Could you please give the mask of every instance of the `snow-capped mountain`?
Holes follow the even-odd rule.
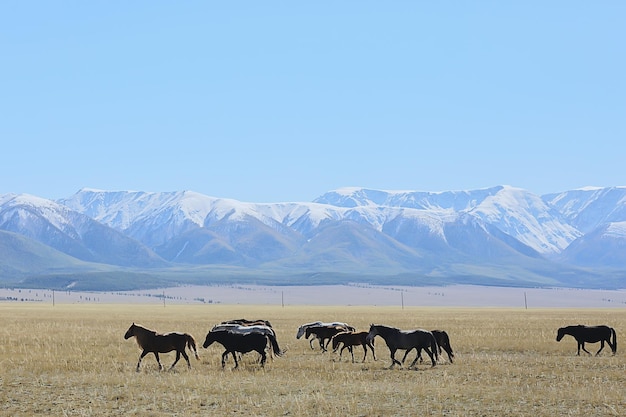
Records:
[[[585,187],[585,188],[554,194],[542,195],[542,199],[549,205],[553,207],[561,213],[568,223],[577,229],[583,234],[588,233],[599,227],[612,222],[620,222],[626,220],[626,187],[611,187],[607,188],[593,187]]]
[[[401,207],[435,214],[442,218],[447,218],[448,222],[456,221],[456,217],[467,215],[479,219],[484,223],[496,228],[543,254],[549,255],[559,253],[582,234],[568,224],[559,212],[544,202],[540,197],[521,189],[507,186],[499,186],[491,188],[472,191],[431,193],[407,191],[399,192],[386,192],[378,190],[346,189],[331,192],[320,197],[315,201],[345,207],[370,207],[374,206]]]
[[[145,267],[164,266],[166,262],[141,243],[85,215],[52,201],[29,195],[7,195],[0,197],[0,230],[16,233],[46,245],[79,260],[100,263],[124,266],[140,266]]]
[[[328,192],[310,203],[250,203],[212,197],[190,191],[170,192],[110,191],[83,189],[72,196],[55,202],[28,195],[0,195],[0,230],[16,233],[81,260],[135,268],[180,268],[185,265],[231,267],[277,271],[285,274],[332,273],[350,276],[353,281],[364,275],[383,277],[411,275],[417,283],[424,279],[498,279],[546,285],[562,282],[560,277],[584,274],[595,276],[598,269],[626,270],[624,247],[626,240],[626,187],[587,188],[542,196],[512,186],[498,186],[480,190],[435,192],[370,190],[362,188],[344,188]],[[593,267],[594,271],[581,271],[580,267]]]
[[[623,269],[626,264],[626,221],[620,222],[611,222],[600,226],[570,244],[563,252],[560,257],[560,261],[576,265],[597,267]]]

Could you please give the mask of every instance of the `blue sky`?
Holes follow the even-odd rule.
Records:
[[[466,190],[508,184],[541,194],[592,185],[607,186],[626,185],[626,1],[428,2],[424,1],[212,2],[119,1],[33,2],[25,0],[0,3],[0,136],[1,140],[0,193],[27,193],[53,199],[70,196],[82,187],[116,190],[170,191],[191,190],[212,196],[255,202],[309,201],[329,190],[349,186],[394,190]]]

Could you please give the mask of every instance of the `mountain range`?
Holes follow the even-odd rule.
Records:
[[[300,284],[359,283],[407,285],[467,284],[521,286],[560,286],[590,288],[624,288],[626,283],[626,187],[589,187],[540,196],[513,186],[497,186],[478,190],[437,192],[376,190],[361,188],[343,188],[325,193],[312,202],[252,203],[207,196],[193,191],[164,192],[80,190],[75,195],[55,201],[25,194],[0,194],[0,285],[53,288],[108,289],[130,289],[189,283],[217,284],[221,283]]]

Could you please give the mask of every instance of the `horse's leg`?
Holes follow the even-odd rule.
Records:
[[[179,361],[180,357],[180,351],[177,350],[176,352],[176,356],[175,360],[171,366],[170,366],[169,370],[172,370],[177,362]]]
[[[226,358],[229,352],[228,350],[225,350],[223,354],[222,355],[222,360],[221,365],[222,363],[222,368],[226,367],[225,366]]]
[[[180,352],[186,361],[188,365],[188,369],[191,369],[191,365],[190,362],[189,357],[186,353],[183,346],[183,350],[181,351]],[[172,366],[173,368],[173,365]]]
[[[237,359],[237,357],[235,353],[236,352],[232,352],[235,363],[235,367],[232,369],[237,369],[239,365],[239,363]]]
[[[603,349],[605,344],[605,341],[603,340],[600,341],[601,344],[600,349],[596,352],[595,356],[598,356]]]
[[[421,348],[416,348],[417,352],[417,354],[415,358],[411,364],[410,363],[409,369],[413,367],[421,356],[420,354],[421,352]],[[430,354],[429,351],[428,353]]]
[[[395,357],[395,353],[397,349],[395,348],[391,349],[390,347],[390,354],[392,361],[392,363],[389,369],[391,369],[397,364],[401,366],[402,366],[402,362],[401,364]]]
[[[424,347],[424,349],[431,359],[432,365],[434,368],[435,364],[434,355],[428,347]],[[421,348],[418,348],[418,354],[415,359],[409,367],[410,368],[412,368],[420,357],[421,357],[419,354],[421,350]]]
[[[585,343],[583,342],[579,342],[579,351],[580,353],[580,349],[581,347],[583,351],[590,355],[591,355],[591,353],[585,349]]]
[[[324,351],[325,353],[326,349],[324,349],[324,339],[320,338],[322,337],[317,336],[317,340],[319,341],[320,345],[320,350],[321,348],[323,353]]]
[[[267,340],[266,345],[268,347],[269,357],[273,362],[274,359],[274,350],[272,344],[270,343],[268,338],[266,337]]]
[[[437,352],[433,350],[432,353],[429,348],[425,348],[425,350],[429,355],[431,359],[431,367],[437,366],[436,365],[436,363],[435,356]]]
[[[317,340],[317,341],[320,345],[321,348],[321,339],[318,335],[314,334],[311,335],[314,336],[310,338],[309,341],[311,349],[314,350],[313,342]]]
[[[352,359],[352,363],[354,363],[354,361],[353,346],[351,345],[347,347],[349,348],[348,349],[351,354]]]
[[[370,343],[368,344],[372,352],[372,354],[375,362],[376,360],[377,362],[377,359],[375,355],[375,351],[373,343]]]
[[[329,339],[325,339],[323,340],[327,340],[325,344],[324,345],[324,352],[326,352],[329,344],[330,344],[331,338],[327,338]]]
[[[159,370],[162,370],[163,368],[162,364],[161,364],[158,352],[154,352],[154,355],[159,366]]]
[[[364,350],[364,356],[362,362],[363,363],[364,363],[366,358],[367,352],[367,344],[365,343],[363,344],[362,345],[362,346]]]
[[[258,351],[261,355],[261,360],[260,364],[263,368],[266,361],[267,357],[264,349],[259,351]]]
[[[401,362],[404,363],[409,353],[413,348],[411,348],[406,350],[402,360]]]
[[[137,364],[136,371],[137,372],[139,372],[140,368],[140,363],[141,365],[142,360],[149,352],[145,350],[140,354],[140,356]]]
[[[451,352],[451,348],[449,346],[445,346],[444,349],[446,352],[449,359],[450,363],[453,363],[453,354]]]
[[[346,347],[346,346],[344,343],[342,347],[340,350],[339,362],[340,360],[341,362],[342,357],[342,353],[343,351]]]

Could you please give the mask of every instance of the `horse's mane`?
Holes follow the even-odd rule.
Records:
[[[316,325],[320,325],[323,323],[320,321],[315,321],[317,322],[313,322],[302,324],[303,325],[299,326],[299,330],[301,328],[307,329],[305,328],[311,327],[318,326]]]
[[[371,326],[382,328],[386,328],[387,329],[396,331],[400,332],[402,330],[400,329],[395,327],[379,324],[371,324]]]
[[[149,329],[141,325],[134,323],[133,324],[134,326],[138,328],[147,333],[150,333],[154,335],[157,335],[157,331]]]

